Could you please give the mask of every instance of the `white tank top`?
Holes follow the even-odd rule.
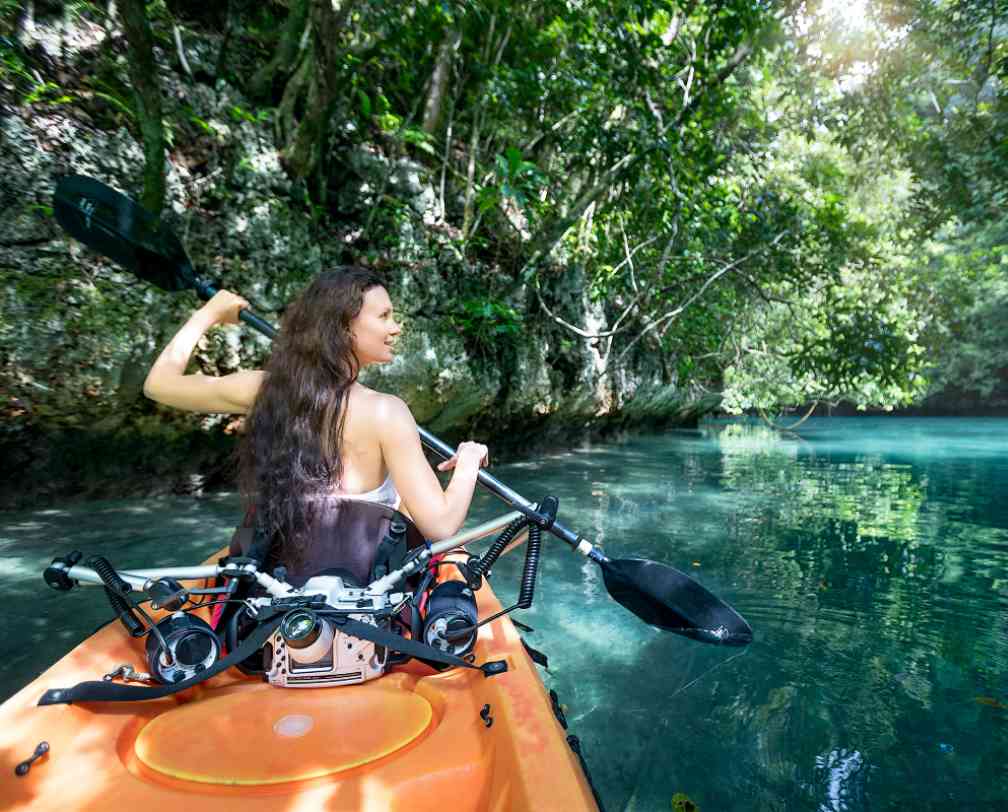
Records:
[[[389,474],[381,485],[377,488],[370,491],[358,494],[350,494],[342,492],[338,492],[333,495],[340,498],[365,501],[386,505],[397,510],[401,502],[400,497],[392,481],[391,474]]]

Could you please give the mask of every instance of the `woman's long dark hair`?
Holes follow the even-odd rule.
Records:
[[[366,290],[385,284],[376,273],[353,265],[320,274],[286,309],[261,388],[247,418],[245,432],[239,446],[240,488],[248,506],[254,506],[257,525],[265,531],[278,558],[292,563],[300,558],[300,543],[311,529],[315,513],[315,496],[332,491],[338,485],[343,471],[342,444],[348,394],[359,373],[359,364],[352,350],[351,322],[361,311]]]

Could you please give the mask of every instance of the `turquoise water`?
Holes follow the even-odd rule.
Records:
[[[546,682],[558,691],[608,809],[670,810],[673,796],[681,792],[706,812],[725,810],[995,810],[1008,805],[1008,419],[833,418],[807,421],[795,435],[732,422],[604,444],[493,471],[531,499],[549,493],[559,496],[561,521],[602,544],[612,557],[643,556],[686,570],[739,609],[755,628],[755,642],[746,649],[721,649],[653,630],[608,599],[598,569],[555,541],[546,543],[535,606],[520,617],[535,629],[526,639],[551,657]],[[38,573],[53,555],[77,547],[127,566],[194,562],[226,542],[238,511],[233,495],[197,501],[186,499],[91,504],[66,510],[0,515],[0,580],[8,609],[0,623],[0,696],[10,695],[98,625],[108,614],[99,593],[83,589],[61,595],[47,590]],[[492,581],[503,602],[516,594],[522,554],[518,550],[498,562]],[[475,521],[501,512],[501,504],[481,495],[471,515]]]

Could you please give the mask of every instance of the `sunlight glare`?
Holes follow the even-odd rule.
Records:
[[[849,32],[865,32],[871,25],[868,15],[868,0],[823,0],[821,7],[821,13],[829,20]]]

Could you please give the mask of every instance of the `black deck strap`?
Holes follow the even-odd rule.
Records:
[[[568,724],[564,712],[560,703],[558,695],[555,690],[550,689],[549,694],[553,713],[564,730],[567,730]]]
[[[547,670],[549,668],[547,655],[529,645],[524,638],[520,638],[523,646],[527,653],[534,663],[542,667]]]
[[[205,670],[186,680],[168,685],[161,685],[154,687],[143,687],[108,681],[87,681],[66,689],[52,689],[45,692],[38,702],[39,706],[85,702],[141,701],[160,698],[179,692],[202,682],[247,658],[263,645],[280,623],[283,616],[278,615],[260,624],[242,643],[238,648]]]
[[[605,812],[601,799],[592,779],[588,766],[582,752],[580,742],[577,736],[573,735],[567,735],[567,741],[572,750],[578,757],[581,767],[592,793],[597,806],[600,812]]]
[[[507,671],[507,664],[505,660],[487,662],[479,666],[474,665],[459,657],[442,651],[419,641],[408,639],[389,631],[348,618],[329,616],[340,631],[355,637],[372,642],[418,659],[435,662],[451,666],[479,670],[487,677]]]
[[[392,522],[389,531],[383,537],[375,553],[370,574],[369,583],[385,576],[402,566],[408,554],[405,526],[400,524],[403,531],[399,533],[393,532],[397,522]]]

